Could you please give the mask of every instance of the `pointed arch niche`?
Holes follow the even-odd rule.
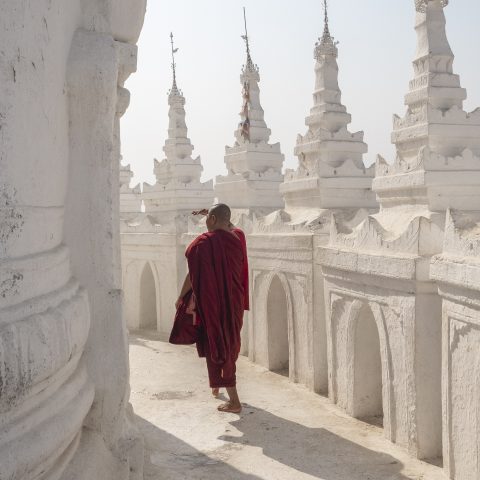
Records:
[[[382,364],[380,338],[376,322],[372,311],[366,302],[360,308],[354,318],[352,327],[353,361],[353,387],[351,407],[352,416],[374,424],[383,426],[382,374]]]
[[[152,267],[148,261],[143,267],[140,278],[139,293],[139,328],[142,329],[151,329],[149,330],[157,329],[157,297],[155,279]]]
[[[267,336],[268,342],[268,368],[273,371],[281,373],[287,376],[289,375],[289,332],[288,311],[289,313],[287,294],[283,285],[277,274],[272,279],[268,292],[267,301],[267,326],[268,332]]]

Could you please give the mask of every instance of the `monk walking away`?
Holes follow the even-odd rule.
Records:
[[[206,358],[210,386],[216,397],[220,388],[226,388],[230,400],[217,408],[222,412],[240,413],[242,408],[236,386],[236,364],[240,351],[244,310],[248,310],[248,264],[246,242],[244,233],[232,225],[230,208],[224,204],[216,204],[208,210],[193,213],[207,213],[206,222],[208,231],[195,239],[186,250],[186,254],[189,270],[179,298],[175,304],[179,310],[186,300],[189,304],[187,310],[194,311],[193,319],[198,324],[196,343],[199,356]]]

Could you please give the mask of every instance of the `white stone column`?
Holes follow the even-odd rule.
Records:
[[[1,172],[0,197],[0,431],[0,477],[9,479],[60,478],[66,469],[65,478],[90,478],[106,464],[115,469],[107,473],[116,479],[139,478],[142,474],[142,451],[125,421],[128,384],[127,348],[119,295],[118,200],[118,132],[114,129],[120,64],[115,39],[135,44],[145,9],[144,0],[129,2],[129,21],[122,18],[125,2],[103,2],[78,0],[70,3],[55,1],[49,3],[7,4],[2,8],[0,39],[5,62],[0,63],[0,168]],[[84,462],[78,460],[94,441],[99,454]],[[68,476],[80,461],[84,467],[73,476]],[[96,32],[87,32],[83,27],[94,28]],[[81,428],[87,423],[92,431]]]

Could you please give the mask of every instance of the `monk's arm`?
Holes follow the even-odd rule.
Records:
[[[187,273],[186,277],[183,284],[179,297],[176,302],[175,305],[177,309],[181,301],[187,292],[192,288],[189,274]]]

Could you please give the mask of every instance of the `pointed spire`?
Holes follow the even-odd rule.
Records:
[[[453,68],[454,56],[447,37],[445,12],[444,7],[448,4],[448,0],[415,0],[415,7],[417,11],[415,25],[415,29],[417,33],[417,48],[413,63],[414,69],[414,79],[410,84],[410,90],[406,97],[406,104],[413,110],[423,107],[431,106],[445,110],[455,105],[463,109],[463,101],[466,97],[466,91],[461,88],[459,76],[454,74]]]
[[[242,35],[242,37],[245,42],[246,46],[247,61],[243,68],[244,72],[248,72],[257,73],[259,72],[259,69],[257,65],[253,63],[253,61],[251,57],[249,41],[247,26],[246,13],[246,9],[247,8],[243,7],[244,16],[245,34],[246,35]]]
[[[415,0],[415,5],[417,12],[421,13],[425,13],[428,5],[428,2],[433,1],[440,1],[441,7],[445,7],[449,4],[449,0]]]
[[[323,35],[315,45],[314,57],[316,60],[320,60],[322,56],[331,55],[337,57],[338,55],[337,42],[334,41],[334,37],[331,36],[329,28],[328,7],[327,0],[323,0],[324,12],[324,28]]]
[[[171,90],[169,92],[169,96],[182,96],[182,93],[178,88],[176,80],[176,71],[175,54],[179,51],[177,50],[179,49],[174,47],[174,37],[172,32],[170,35],[171,43],[172,67],[173,77],[173,81]]]

